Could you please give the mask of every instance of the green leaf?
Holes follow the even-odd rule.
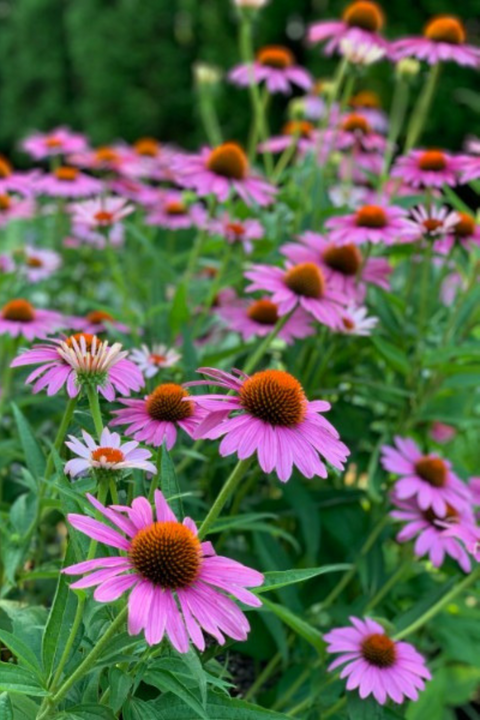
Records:
[[[113,709],[116,712],[120,711],[133,685],[133,679],[126,673],[118,667],[110,667],[108,679],[108,686],[110,689],[109,704]]]
[[[151,670],[144,675],[143,680],[144,682],[155,687],[165,693],[169,692],[179,698],[189,707],[193,710],[197,717],[203,718],[203,720],[209,720],[209,716],[206,713],[203,705],[194,693],[182,683],[176,675],[169,671],[165,670]]]
[[[184,324],[188,322],[190,315],[188,304],[188,293],[185,284],[180,283],[177,287],[171,306],[169,318],[169,323],[171,331],[173,337],[176,336]]]
[[[182,520],[184,516],[183,506],[181,498],[181,491],[174,466],[170,456],[164,444],[162,451],[161,468],[161,489],[171,508],[178,520]]]
[[[263,605],[272,612],[298,635],[303,638],[315,648],[319,652],[323,652],[325,645],[320,632],[311,625],[288,609],[265,598],[262,598]]]
[[[6,692],[0,693],[0,716],[1,720],[14,720],[13,710],[10,699]]]
[[[113,711],[108,707],[98,704],[88,703],[85,704],[74,706],[56,716],[58,719],[63,718],[66,720],[115,720],[116,717]]]
[[[138,698],[130,698],[122,709],[122,716],[124,720],[162,720],[163,716],[157,710],[153,701],[146,702]]]
[[[201,662],[198,656],[194,650],[190,648],[189,652],[180,656],[183,662],[190,672],[198,687],[201,695],[202,706],[205,707],[207,698],[207,682],[206,675]]]
[[[33,431],[24,416],[15,404],[12,404],[12,409],[18,429],[25,458],[25,462],[29,470],[34,478],[38,479],[44,476],[45,468],[46,464],[44,456],[35,438]]]
[[[404,375],[408,375],[410,371],[410,363],[407,356],[391,343],[377,336],[372,336],[371,341],[390,366],[397,371]]]
[[[281,588],[287,586],[297,584],[321,575],[334,572],[342,572],[350,569],[351,565],[347,564],[334,564],[316,568],[300,569],[295,569],[283,571],[273,571],[264,573],[265,581],[261,587],[252,589],[256,594],[260,594]]]
[[[347,710],[349,720],[382,720],[384,717],[383,707],[378,704],[372,697],[361,699],[356,693],[349,693],[347,700]]]
[[[209,694],[207,706],[207,716],[209,720],[285,720],[286,715],[240,700],[212,694]],[[154,703],[157,712],[156,720],[192,720],[191,711],[182,703],[177,699],[166,696],[161,698]]]
[[[41,679],[41,667],[39,661],[32,649],[17,636],[0,628],[0,642],[7,647],[16,658],[20,664],[23,664],[36,674],[39,679]]]
[[[41,687],[36,676],[28,670],[16,665],[2,662],[0,665],[0,691],[4,691],[12,693],[17,693],[35,696],[44,696],[48,695],[48,691]]]

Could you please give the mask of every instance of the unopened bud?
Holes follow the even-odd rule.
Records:
[[[409,79],[417,76],[420,70],[420,63],[417,59],[413,58],[404,58],[399,61],[396,65],[396,73],[398,77],[405,79]]]

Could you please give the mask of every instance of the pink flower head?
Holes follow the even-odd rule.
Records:
[[[22,172],[14,170],[10,162],[4,156],[0,155],[0,194],[6,194],[10,192],[18,193],[22,195],[28,196],[33,194],[34,184],[41,172],[37,170],[26,172]]]
[[[440,188],[444,185],[455,186],[459,183],[459,175],[462,168],[462,160],[442,150],[420,150],[416,149],[404,156],[398,158],[391,172],[391,176],[399,179],[415,188],[425,187],[430,188]]]
[[[150,462],[151,452],[145,449],[138,449],[139,443],[134,440],[121,445],[121,439],[119,434],[104,428],[101,435],[99,445],[88,432],[82,430],[84,442],[71,435],[65,444],[77,457],[68,461],[65,466],[65,473],[74,477],[84,474],[90,471],[106,473],[121,472],[134,469],[138,469],[155,475],[157,470],[154,464]]]
[[[120,222],[110,226],[105,225],[101,228],[94,230],[82,223],[73,223],[72,232],[73,237],[69,238],[65,246],[78,247],[80,244],[85,243],[101,250],[108,244],[113,247],[122,247],[124,243],[125,233],[125,228],[124,224]]]
[[[437,421],[432,424],[430,432],[430,436],[436,443],[443,444],[450,442],[457,434],[456,428],[450,425]]]
[[[22,219],[31,219],[35,214],[36,209],[34,201],[28,197],[20,197],[6,193],[4,194],[0,194],[0,226],[6,225],[13,220]]]
[[[226,324],[230,330],[237,332],[247,341],[253,337],[265,337],[273,330],[279,318],[277,305],[267,298],[244,302],[237,302],[221,306],[217,311],[219,316]],[[315,331],[311,324],[311,318],[303,309],[299,308],[292,314],[277,336],[289,345],[294,343],[295,339],[301,339],[313,335]]]
[[[342,117],[338,126],[325,131],[324,142],[330,146],[334,146],[337,150],[352,150],[363,151],[367,153],[374,152],[384,152],[386,148],[386,139],[380,134],[374,131],[365,116],[360,112],[355,112]]]
[[[410,211],[412,219],[408,220],[411,231],[408,237],[409,241],[417,241],[425,238],[429,240],[435,240],[453,232],[459,220],[459,215],[455,212],[451,211],[448,207],[432,205],[428,207],[422,205]]]
[[[204,226],[207,219],[207,213],[204,207],[199,203],[187,204],[184,199],[183,194],[178,191],[170,190],[158,194],[155,202],[149,204],[149,211],[146,220],[147,224],[166,228],[174,231],[186,229],[193,227],[200,228]]]
[[[177,158],[175,169],[178,173],[178,183],[186,187],[192,188],[201,196],[214,195],[223,203],[233,193],[237,194],[247,205],[256,204],[263,206],[271,204],[277,191],[269,182],[251,172],[246,154],[238,144],[233,142],[227,142],[213,149],[205,148],[198,155],[182,156]]]
[[[253,242],[264,237],[265,231],[262,225],[258,220],[250,218],[243,220],[231,217],[228,213],[224,213],[220,218],[214,220],[209,224],[208,229],[211,234],[218,235],[226,239],[230,244],[237,243],[241,243],[247,253],[253,252]]]
[[[292,92],[292,85],[307,91],[313,86],[311,75],[297,64],[293,54],[288,48],[281,46],[266,46],[258,51],[255,61],[251,64],[238,65],[229,74],[229,79],[232,83],[242,87],[248,87],[251,83],[260,84],[264,82],[268,92],[272,94],[279,93],[288,94]]]
[[[0,310],[0,335],[7,334],[14,338],[23,336],[26,339],[30,341],[36,338],[44,338],[64,325],[64,318],[59,312],[35,308],[28,300],[21,298],[15,298],[6,303]]]
[[[342,306],[346,304],[347,298],[327,281],[324,274],[318,265],[312,262],[306,262],[297,264],[287,263],[286,267],[282,268],[266,265],[255,265],[244,275],[253,282],[246,288],[248,292],[262,291],[272,293],[272,300],[278,307],[278,315],[282,316],[287,314],[299,306],[321,323],[333,329],[339,329],[342,323],[341,318]]]
[[[469,523],[465,525],[460,522],[457,522],[450,524],[444,532],[444,536],[455,538],[462,542],[466,549],[474,558],[476,562],[480,562],[480,527]]]
[[[99,172],[122,172],[123,168],[132,161],[133,152],[129,146],[124,144],[113,146],[103,146],[93,149],[88,148],[84,151],[72,154],[68,157],[68,161],[73,165]]]
[[[349,99],[349,106],[356,112],[360,113],[374,130],[379,133],[386,134],[388,127],[388,117],[381,106],[381,101],[378,94],[370,90],[361,90]]]
[[[389,46],[386,40],[379,34],[386,22],[382,8],[375,2],[368,0],[356,0],[348,5],[343,14],[342,21],[324,21],[312,24],[308,32],[308,41],[314,44],[328,41],[325,47],[325,53],[330,54],[341,49],[342,42],[346,39],[353,44],[376,47],[387,52]]]
[[[278,370],[259,371],[250,377],[240,371],[226,372],[210,368],[200,368],[199,372],[209,379],[187,384],[204,385],[214,384],[234,393],[227,395],[209,395],[193,396],[193,400],[210,413],[197,429],[196,438],[216,439],[224,436],[220,446],[220,455],[227,456],[237,452],[239,459],[245,459],[256,453],[262,470],[266,473],[275,471],[282,482],[288,482],[295,465],[306,478],[316,476],[327,477],[327,469],[320,455],[337,469],[343,470],[345,461],[349,454],[348,448],[340,441],[338,431],[320,414],[329,410],[330,404],[321,400],[308,401],[300,383],[289,373]],[[229,418],[231,412],[237,413]]]
[[[260,153],[268,152],[273,153],[282,153],[289,147],[294,146],[298,149],[299,153],[303,154],[315,148],[316,139],[318,135],[313,124],[305,120],[293,120],[288,122],[283,126],[281,135],[272,137],[266,140],[257,147]]]
[[[123,198],[115,197],[99,197],[72,204],[69,209],[72,216],[72,221],[93,230],[112,226],[122,220],[134,211],[134,206]]]
[[[108,312],[101,310],[94,310],[81,317],[70,317],[68,327],[75,330],[80,331],[85,334],[98,335],[107,333],[113,329],[119,333],[124,334],[130,333],[130,328],[126,325],[116,321],[114,317]]]
[[[125,434],[140,442],[159,447],[165,442],[168,451],[175,445],[179,428],[192,437],[197,426],[205,418],[205,411],[195,405],[192,401],[187,390],[181,385],[173,383],[164,383],[157,386],[151,394],[142,399],[120,400],[125,407],[112,413],[117,416],[111,425],[128,425]]]
[[[423,510],[418,506],[417,502],[412,500],[406,501],[399,500],[393,492],[392,500],[397,509],[390,513],[392,517],[406,524],[397,536],[397,541],[403,543],[415,538],[414,554],[419,558],[427,555],[435,567],[441,567],[444,562],[446,555],[452,557],[467,574],[471,569],[471,563],[468,555],[458,541],[444,533],[446,523],[462,522],[468,525],[474,525],[474,518],[470,508],[464,508],[461,514],[451,507],[447,507],[447,514],[443,517],[439,518],[431,508]]]
[[[468,485],[472,495],[474,505],[480,507],[480,477],[471,477]]]
[[[480,64],[480,49],[466,44],[466,32],[463,24],[457,17],[446,15],[439,15],[428,22],[424,30],[423,37],[408,37],[399,40],[392,45],[392,54],[395,60],[413,57],[425,61],[431,65],[450,61],[462,66],[469,66],[478,68]]]
[[[20,264],[20,272],[32,283],[36,283],[49,278],[53,274],[59,269],[62,263],[61,257],[57,252],[47,249],[42,249],[31,246],[25,246],[17,258]]]
[[[368,258],[364,260],[360,249],[352,243],[337,245],[318,233],[308,231],[297,237],[299,242],[284,245],[279,249],[292,263],[317,263],[322,270],[328,283],[337,289],[347,297],[362,302],[365,298],[367,285],[372,284],[386,290],[390,288],[389,277],[393,269],[387,260],[383,258]]]
[[[452,472],[451,463],[432,453],[426,455],[422,453],[416,443],[408,438],[397,437],[395,439],[395,447],[383,445],[381,462],[386,471],[402,476],[395,484],[394,492],[397,498],[402,501],[415,498],[421,510],[426,511],[430,509],[440,518],[445,518],[450,507],[459,512],[463,512],[471,501],[471,496],[467,486]]]
[[[70,166],[60,166],[52,173],[43,175],[35,183],[34,187],[36,193],[55,197],[66,198],[85,197],[91,195],[99,194],[102,190],[102,182],[81,172],[77,168]]]
[[[390,639],[382,626],[369,618],[362,620],[350,616],[352,626],[337,628],[324,635],[324,640],[328,643],[327,652],[340,654],[328,668],[333,670],[342,665],[341,678],[348,678],[346,687],[349,691],[358,688],[360,697],[364,699],[372,694],[377,702],[383,706],[390,697],[395,703],[402,704],[406,698],[416,701],[418,697],[418,691],[424,689],[425,681],[431,679],[431,675],[425,664],[425,660],[411,644]]]
[[[478,225],[475,217],[467,213],[461,212],[451,213],[456,217],[456,222],[449,227],[449,232],[440,241],[435,244],[435,250],[440,253],[448,254],[454,246],[459,245],[463,247],[468,251],[473,246],[480,246],[480,226]]]
[[[128,590],[128,633],[135,636],[143,630],[147,644],[156,645],[166,636],[178,652],[185,653],[189,651],[189,639],[201,652],[206,648],[202,629],[213,636],[219,644],[224,644],[226,635],[238,641],[246,640],[250,627],[245,616],[229,595],[252,607],[260,607],[261,601],[245,588],[261,586],[264,578],[262,574],[226,557],[216,555],[211,542],[200,542],[194,521],[188,517],[180,524],[161,492],[155,490],[155,516],[148,500],[143,497],[134,499],[131,506],[104,506],[90,495],[86,495],[90,502],[111,524],[78,514],[69,514],[68,519],[71,525],[84,534],[117,550],[117,554],[78,563],[63,570],[68,575],[85,574],[84,578],[72,584],[70,588],[83,589],[96,586],[93,597],[100,602],[113,602]]]
[[[84,334],[77,334],[64,339],[52,339],[47,343],[35,346],[14,359],[11,366],[16,367],[31,365],[40,365],[27,378],[26,383],[33,383],[33,392],[37,393],[46,387],[48,396],[54,395],[65,385],[69,397],[77,396],[83,384],[93,384],[108,401],[114,401],[117,391],[122,395],[127,396],[133,391],[138,391],[144,384],[143,377],[135,364],[126,359],[127,352],[123,351],[120,343],[109,345],[108,341],[103,342],[95,336]]]
[[[72,131],[66,127],[59,127],[47,133],[36,132],[26,138],[21,145],[22,149],[30,155],[35,160],[42,160],[46,158],[78,152],[84,151],[87,147],[87,141],[84,135]]]
[[[461,163],[461,184],[465,184],[480,178],[480,145],[475,155],[462,155],[460,159]]]
[[[451,272],[443,280],[440,290],[440,296],[441,300],[445,306],[450,307],[454,302],[457,295],[460,290],[465,290],[467,286],[467,281],[461,273],[455,272]]]
[[[130,354],[130,359],[135,362],[146,378],[151,378],[158,374],[160,370],[172,367],[178,363],[182,356],[177,351],[162,344],[153,344],[151,348],[144,344],[138,349],[133,349]]]
[[[397,206],[380,205],[365,205],[359,208],[352,214],[333,217],[326,222],[326,227],[329,231],[328,239],[337,245],[350,244],[362,244],[366,243],[392,245],[410,235],[411,229],[407,219],[407,211]]]

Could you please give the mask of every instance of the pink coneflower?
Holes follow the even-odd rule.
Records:
[[[153,474],[157,472],[155,465],[149,461],[152,452],[138,447],[139,443],[131,440],[123,445],[119,434],[104,428],[101,434],[100,443],[96,442],[88,432],[82,430],[83,441],[69,434],[69,441],[64,442],[67,446],[77,457],[68,461],[65,465],[64,471],[68,476],[75,477],[92,471],[99,473],[116,473],[136,469]]]
[[[374,91],[368,90],[361,90],[350,98],[349,105],[355,112],[359,112],[367,121],[374,130],[380,133],[385,134],[388,129],[388,118],[386,114],[382,109],[380,97]]]
[[[277,305],[267,298],[248,302],[239,302],[229,305],[224,305],[218,309],[218,314],[232,331],[238,332],[246,342],[253,337],[265,337],[273,330],[279,318]],[[311,317],[299,307],[292,315],[280,331],[278,337],[290,345],[297,339],[301,339],[313,335],[315,331],[311,324]]]
[[[119,145],[115,146],[101,146],[95,149],[88,148],[82,152],[72,154],[68,157],[68,161],[72,164],[81,167],[100,172],[121,172],[124,166],[132,161],[132,150],[126,145]]]
[[[310,262],[296,264],[288,263],[285,268],[266,265],[255,265],[244,275],[253,282],[246,288],[248,292],[262,291],[272,293],[272,300],[278,307],[278,316],[283,316],[299,306],[321,323],[333,329],[339,329],[342,323],[341,318],[342,306],[346,304],[347,298],[327,281],[325,275],[317,264]]]
[[[4,193],[6,194],[0,194],[0,227],[9,223],[10,221],[18,219],[31,219],[35,214],[36,208],[33,200],[29,198],[24,198]]]
[[[472,477],[469,481],[468,486],[472,494],[473,504],[480,507],[480,477]]]
[[[214,195],[223,203],[233,193],[237,194],[248,205],[254,203],[263,206],[271,204],[277,191],[273,186],[261,177],[256,175],[251,172],[246,154],[238,144],[233,142],[227,142],[213,149],[205,148],[197,155],[178,157],[176,168],[178,172],[178,183],[184,186],[194,188],[199,196]]]
[[[425,238],[429,240],[436,240],[443,237],[448,234],[452,233],[458,222],[460,216],[455,212],[451,211],[448,207],[432,205],[428,207],[422,205],[409,211],[412,219],[408,221],[411,229],[408,239],[410,241],[416,241]]]
[[[347,297],[356,299],[360,302],[364,300],[368,283],[386,290],[390,288],[389,278],[393,269],[386,258],[370,258],[364,259],[360,249],[352,243],[337,245],[318,233],[307,231],[298,237],[298,243],[291,243],[281,246],[280,250],[292,263],[315,263],[319,265],[328,283],[335,287]]]
[[[238,641],[246,640],[250,627],[244,614],[225,593],[250,606],[258,607],[262,602],[245,588],[260,586],[264,579],[262,574],[224,556],[217,556],[210,542],[202,542],[198,539],[196,526],[192,518],[185,518],[183,523],[179,523],[159,490],[155,490],[156,519],[147,498],[137,497],[130,506],[105,507],[90,495],[86,495],[90,502],[117,530],[103,522],[84,515],[71,514],[67,516],[71,525],[88,536],[125,553],[85,561],[66,568],[63,572],[70,575],[89,573],[84,577],[70,586],[75,589],[97,586],[93,597],[100,602],[114,601],[127,591],[131,590],[128,600],[128,633],[135,636],[143,630],[147,644],[154,645],[161,642],[165,634],[178,652],[189,652],[189,638],[200,651],[206,649],[202,629],[214,637],[219,644],[224,644],[226,635]]]
[[[392,640],[380,624],[369,618],[362,620],[350,616],[352,626],[337,628],[324,635],[324,640],[328,643],[327,652],[340,654],[329,667],[331,671],[344,664],[340,678],[348,678],[346,685],[347,690],[357,689],[362,700],[372,694],[379,704],[384,705],[389,697],[397,704],[403,703],[406,697],[416,702],[418,698],[418,691],[424,689],[426,680],[431,679],[431,675],[425,664],[425,660],[411,644]]]
[[[313,124],[305,120],[294,120],[286,123],[282,129],[281,135],[272,137],[266,140],[258,146],[258,151],[262,153],[266,152],[275,153],[281,153],[291,146],[296,146],[299,152],[303,154],[315,148],[315,139],[317,134]]]
[[[110,180],[106,183],[111,191],[123,197],[140,205],[148,207],[152,205],[157,201],[159,192],[157,188],[142,182],[136,179],[121,177],[117,177]]]
[[[421,510],[425,511],[431,509],[440,517],[446,517],[449,506],[462,513],[471,500],[470,492],[467,487],[453,472],[449,461],[442,459],[435,453],[423,454],[415,442],[408,438],[397,437],[395,439],[395,447],[383,445],[381,462],[386,471],[402,476],[396,481],[394,491],[399,500],[408,500],[415,497]]]
[[[457,433],[456,428],[450,425],[437,421],[432,424],[430,431],[430,436],[436,443],[440,444],[444,444],[449,442],[455,437]]]
[[[0,255],[0,274],[9,273],[14,272],[15,268],[15,264],[10,256],[6,255]]]
[[[263,238],[265,234],[265,230],[261,223],[257,220],[249,218],[242,220],[236,218],[232,218],[228,213],[224,213],[220,218],[211,221],[208,227],[210,233],[225,238],[230,244],[237,243],[241,243],[247,253],[253,252],[253,242]]]
[[[47,133],[36,132],[26,138],[21,144],[22,149],[30,155],[35,160],[41,160],[50,157],[84,151],[87,147],[87,142],[85,136],[81,134],[73,132],[68,127],[59,127]]]
[[[365,184],[371,182],[373,176],[378,177],[382,170],[383,160],[382,155],[377,152],[366,152],[357,148],[353,148],[351,152],[346,154],[342,154],[338,169],[338,178],[347,184],[352,182]],[[322,157],[319,161],[322,162]]]
[[[121,221],[135,210],[134,206],[123,198],[115,197],[99,197],[70,205],[69,209],[72,216],[72,221],[85,226],[93,230],[109,227]]]
[[[14,338],[23,336],[27,340],[31,341],[37,338],[42,339],[62,327],[64,323],[64,319],[60,313],[54,311],[39,309],[35,307],[28,301],[22,298],[15,298],[6,303],[0,310],[0,334],[7,334]]]
[[[150,347],[143,343],[140,349],[133,349],[130,353],[130,359],[137,364],[143,375],[147,378],[151,378],[158,374],[160,370],[172,367],[178,363],[182,356],[177,351],[162,344],[154,344]]]
[[[461,161],[461,176],[460,180],[461,184],[466,184],[480,178],[480,153],[475,155],[462,155],[460,159]]]
[[[18,367],[32,365],[40,365],[27,378],[26,383],[33,383],[33,392],[38,393],[41,389],[47,388],[47,395],[55,395],[64,385],[70,398],[77,396],[83,384],[95,385],[98,391],[109,401],[114,401],[117,392],[127,397],[131,391],[138,391],[144,384],[143,376],[134,363],[126,359],[128,352],[123,350],[120,343],[109,345],[108,341],[103,342],[95,336],[80,333],[64,339],[52,339],[23,353],[12,362],[11,367]]]
[[[470,524],[465,525],[461,523],[452,523],[444,532],[445,536],[455,538],[462,542],[466,549],[474,558],[476,562],[480,562],[480,527]]]
[[[83,243],[93,246],[100,250],[106,247],[107,243],[113,247],[119,247],[123,246],[125,237],[125,227],[123,223],[118,223],[111,226],[104,226],[98,230],[93,230],[85,225],[80,223],[74,223],[72,229],[72,236],[63,243],[70,247],[77,247]]]
[[[396,538],[399,543],[406,542],[416,537],[414,549],[414,554],[418,557],[428,556],[434,567],[441,567],[444,562],[446,555],[452,557],[467,574],[471,569],[471,563],[468,555],[457,540],[445,535],[445,523],[461,522],[466,524],[473,525],[474,521],[473,515],[469,509],[465,509],[460,515],[453,507],[447,506],[446,516],[439,518],[432,509],[422,510],[415,501],[400,501],[393,493],[392,500],[397,509],[392,511],[390,515],[397,520],[406,523]]]
[[[177,231],[193,227],[202,228],[205,224],[208,216],[204,207],[199,203],[187,204],[182,193],[178,191],[170,190],[159,194],[154,203],[149,204],[149,210],[146,220],[146,224],[157,226]]]
[[[407,218],[407,210],[397,206],[384,204],[380,205],[364,205],[351,214],[333,217],[328,220],[325,225],[329,232],[328,239],[337,245],[348,244],[362,244],[366,243],[392,245],[410,235],[411,230]]]
[[[98,180],[85,174],[80,172],[77,168],[69,166],[61,166],[52,173],[43,175],[35,183],[35,192],[54,197],[68,198],[83,197],[98,194],[102,191],[102,183]]]
[[[325,53],[330,54],[339,49],[343,40],[348,39],[354,44],[372,46],[387,51],[389,47],[387,41],[378,34],[383,28],[385,21],[383,10],[377,3],[369,0],[357,0],[346,7],[341,21],[324,21],[312,24],[308,32],[308,40],[312,43],[320,43],[328,41],[325,47]]]
[[[20,262],[20,271],[27,278],[29,282],[34,283],[47,279],[60,268],[62,261],[61,257],[57,252],[47,249],[41,249],[31,246],[25,246],[18,258]]]
[[[130,333],[130,328],[126,325],[117,321],[110,313],[102,310],[94,310],[81,317],[69,317],[68,327],[86,334],[97,335],[105,334],[113,329],[119,333],[126,334]]]
[[[431,149],[433,150],[412,150],[408,155],[398,158],[391,172],[391,176],[399,179],[415,188],[423,187],[430,188],[440,188],[445,185],[454,186],[459,183],[459,174],[462,168],[461,159],[441,150]]]
[[[307,91],[313,86],[311,75],[304,69],[296,64],[295,56],[288,48],[281,46],[266,46],[258,51],[253,64],[245,64],[237,66],[230,71],[228,78],[232,83],[242,87],[247,87],[253,82],[258,85],[264,82],[269,94],[279,93],[288,94],[292,92],[292,86],[297,86]]]
[[[176,444],[178,427],[192,437],[198,424],[205,418],[205,412],[191,401],[188,391],[181,385],[173,383],[165,383],[157,386],[151,394],[142,399],[121,400],[126,407],[112,413],[117,416],[111,425],[128,425],[125,434],[140,442],[144,442],[158,448],[165,441],[168,451]]]
[[[386,138],[373,130],[365,116],[359,112],[355,112],[345,116],[341,119],[338,126],[325,131],[324,137],[324,141],[329,146],[341,150],[362,150],[368,153],[373,152],[384,152],[386,148]]]
[[[435,244],[435,248],[438,252],[445,253],[449,253],[454,246],[460,245],[468,251],[473,245],[480,246],[480,227],[477,223],[475,217],[467,213],[461,212],[451,213],[456,216],[456,221],[449,230],[448,234]]]
[[[22,195],[29,196],[33,194],[36,181],[40,175],[40,171],[36,170],[26,172],[22,172],[14,170],[10,162],[4,156],[0,155],[0,194],[7,194],[11,192],[18,193]]]
[[[413,57],[425,61],[431,65],[435,65],[441,62],[451,61],[463,66],[479,67],[480,61],[480,49],[466,44],[466,33],[463,23],[456,17],[448,15],[440,15],[430,20],[424,30],[423,37],[411,37],[400,39],[392,44],[392,55],[397,60],[406,57]]]
[[[368,309],[365,307],[358,307],[354,305],[351,305],[346,308],[342,317],[343,326],[340,330],[341,333],[349,335],[364,336],[369,336],[378,323],[378,317],[372,316],[368,317]]]
[[[256,453],[262,470],[266,473],[275,471],[282,483],[288,481],[295,465],[306,478],[316,476],[327,477],[327,470],[321,456],[337,469],[343,470],[345,461],[349,454],[348,448],[340,441],[338,431],[320,414],[329,410],[330,404],[321,400],[308,401],[301,385],[296,378],[286,372],[278,370],[260,371],[251,376],[236,370],[229,373],[211,368],[201,368],[197,371],[206,376],[208,380],[192,382],[187,385],[206,385],[215,384],[233,393],[228,395],[211,395],[193,396],[193,400],[209,413],[204,422],[197,428],[196,437],[215,439],[224,436],[219,449],[221,456],[227,456],[237,452],[239,459],[245,459]],[[238,413],[228,418],[231,412]]]

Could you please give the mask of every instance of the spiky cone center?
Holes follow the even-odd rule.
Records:
[[[370,133],[371,129],[370,125],[364,116],[358,113],[353,113],[346,117],[343,121],[341,125],[341,129],[346,132],[357,133],[357,134],[366,135]]]
[[[282,135],[295,136],[305,139],[309,139],[312,135],[314,130],[314,125],[308,121],[302,120],[293,120],[288,122],[283,126]]]
[[[415,469],[420,478],[432,486],[440,489],[446,485],[448,477],[448,468],[444,461],[440,458],[426,455],[420,458],[415,464]]]
[[[96,335],[88,333],[75,333],[67,338],[64,343],[70,348],[81,347],[85,347],[86,352],[92,352],[92,346],[101,343],[100,339]]]
[[[418,159],[418,167],[424,171],[432,171],[436,172],[444,170],[447,165],[447,160],[445,154],[439,150],[429,150],[422,153]]]
[[[1,194],[0,197],[0,211],[6,211],[10,209],[12,204],[10,196],[7,194]]]
[[[356,212],[355,222],[358,227],[364,227],[374,229],[380,229],[386,227],[388,223],[388,218],[386,213],[383,208],[373,205],[365,205]]]
[[[75,370],[79,384],[103,385],[107,379],[108,371],[127,356],[127,352],[123,351],[121,343],[114,343],[111,347],[107,341],[102,341],[95,335],[84,333],[77,333],[62,341],[56,350],[63,361]]]
[[[423,518],[430,524],[439,529],[444,529],[437,523],[451,522],[455,522],[459,520],[459,513],[452,506],[447,503],[446,508],[446,512],[445,516],[441,517],[434,512],[432,508],[428,508],[428,509],[422,512]]]
[[[105,164],[114,163],[118,162],[120,158],[119,153],[112,148],[106,146],[102,146],[96,150],[94,158],[96,162],[100,164],[105,163]]]
[[[428,234],[435,234],[437,230],[438,230],[443,226],[443,222],[441,220],[434,218],[428,218],[423,221],[423,226]]]
[[[437,42],[441,42],[454,45],[460,45],[465,43],[466,39],[466,32],[462,23],[458,18],[451,16],[439,16],[429,21],[424,30],[424,36],[430,40]]]
[[[319,299],[324,295],[325,289],[325,280],[323,274],[318,266],[313,263],[301,263],[291,268],[286,272],[284,280],[286,286],[297,295],[314,299]]]
[[[77,178],[79,174],[79,170],[77,168],[69,166],[60,166],[54,170],[54,174],[57,180],[64,182],[74,182]]]
[[[381,107],[381,102],[379,96],[375,92],[367,90],[363,90],[353,95],[349,102],[350,107],[355,108],[362,109],[377,109]]]
[[[227,223],[226,228],[227,232],[233,235],[238,239],[242,238],[245,234],[246,231],[244,226],[239,222],[234,221]]]
[[[112,465],[120,463],[125,460],[125,456],[123,452],[117,448],[105,447],[100,447],[91,452],[91,460],[99,463],[102,465]]]
[[[105,226],[109,226],[113,224],[115,217],[113,212],[103,209],[102,209],[94,214],[94,220],[100,225]]]
[[[45,141],[45,145],[46,147],[51,149],[55,149],[59,148],[63,146],[63,141],[59,138],[55,136],[49,136]]]
[[[40,268],[44,266],[44,263],[41,258],[40,258],[36,256],[30,256],[26,258],[25,263],[28,267],[33,268]]]
[[[358,247],[352,244],[340,246],[329,246],[323,253],[322,258],[324,263],[331,269],[345,276],[350,277],[356,276],[362,265],[363,258],[361,252]]]
[[[276,324],[279,318],[278,313],[278,306],[270,300],[264,299],[255,302],[248,308],[247,315],[250,319],[262,325],[273,326]]]
[[[2,318],[6,320],[27,323],[32,322],[35,318],[35,310],[32,304],[24,299],[20,298],[18,299],[14,299],[6,303],[3,307],[1,311]]]
[[[129,553],[130,559],[136,571],[143,577],[162,589],[177,590],[191,586],[197,578],[201,567],[202,558],[201,543],[191,530],[182,524],[175,521],[166,522],[155,522],[139,531],[132,540]]]
[[[13,170],[12,166],[8,160],[4,157],[0,155],[0,178],[6,178],[10,176],[12,174]]]
[[[244,382],[240,391],[240,404],[252,416],[274,426],[292,427],[301,423],[305,418],[308,407],[303,388],[296,378],[284,371],[276,370],[267,370],[256,373]]]
[[[183,400],[189,396],[188,391],[180,385],[173,383],[166,383],[158,386],[148,397],[146,403],[146,409],[148,414],[152,419],[163,422],[176,422],[184,420],[192,416],[194,409],[193,402]]]
[[[355,327],[355,322],[349,317],[348,316],[344,316],[343,318],[342,316],[342,323],[345,330],[350,332],[354,330],[356,326]]]
[[[159,154],[160,150],[160,145],[156,139],[152,138],[144,137],[146,138],[141,138],[135,142],[133,146],[135,151],[139,155],[149,157],[155,157]]]
[[[215,148],[211,151],[207,161],[207,169],[220,176],[233,180],[243,180],[247,176],[248,170],[248,159],[244,151],[239,144],[232,142],[227,142]]]
[[[159,366],[163,364],[166,360],[166,356],[161,354],[160,354],[153,353],[149,355],[149,362],[157,366]]]
[[[395,642],[386,635],[379,633],[374,633],[365,638],[361,644],[361,652],[364,659],[370,664],[380,668],[390,668],[395,664],[397,655]]]
[[[90,312],[86,315],[86,320],[93,324],[100,324],[104,322],[113,322],[114,318],[107,312],[99,310],[95,310]]]
[[[181,201],[177,200],[170,200],[165,205],[165,211],[167,215],[174,216],[182,216],[186,215],[187,211],[187,207],[185,203]]]
[[[259,50],[256,56],[256,60],[261,65],[277,69],[285,69],[294,65],[295,63],[295,58],[292,52],[287,47],[272,45],[274,46],[267,46]]]
[[[377,3],[366,0],[359,0],[350,4],[345,10],[343,14],[343,21],[350,27],[354,27],[373,32],[377,32],[381,30],[384,24],[385,20],[384,14],[381,8]]]
[[[458,214],[460,219],[456,224],[454,230],[456,237],[464,239],[474,235],[476,226],[475,218],[466,213],[460,212],[456,214]]]

